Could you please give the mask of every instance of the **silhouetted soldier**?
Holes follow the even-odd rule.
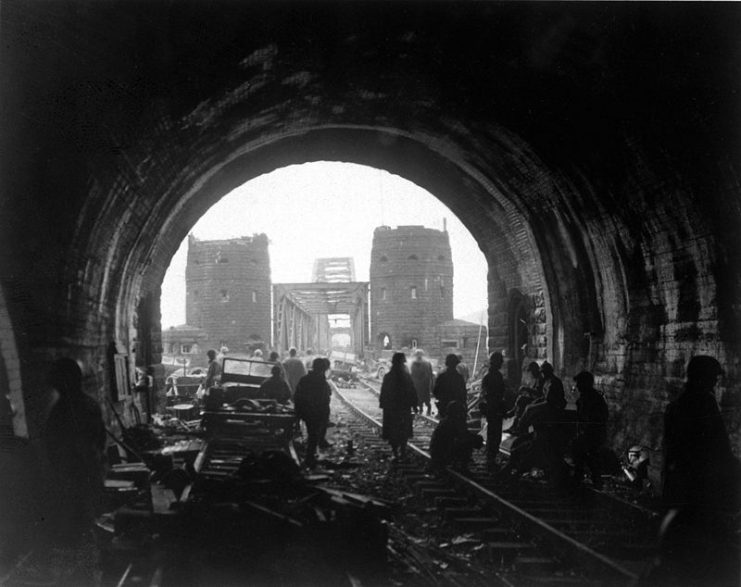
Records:
[[[135,372],[136,376],[134,391],[138,396],[140,405],[145,417],[145,421],[151,421],[153,415],[156,410],[156,404],[155,397],[153,372],[151,367],[146,369],[142,368],[136,368]]]
[[[663,501],[668,512],[662,525],[662,566],[658,570],[659,579],[665,584],[698,585],[723,585],[738,584],[738,546],[737,542],[739,499],[739,463],[733,455],[728,437],[714,394],[714,387],[723,372],[717,360],[708,356],[696,356],[691,359],[687,368],[687,382],[681,394],[666,407],[664,422],[664,436]]]
[[[208,366],[206,376],[204,382],[204,389],[207,393],[211,387],[215,387],[218,383],[218,379],[221,374],[221,367],[216,358],[217,355],[214,349],[207,350]]]
[[[312,349],[308,349],[306,352],[305,360],[304,358],[305,367],[308,371],[312,369],[314,358],[314,353]]]
[[[382,437],[388,441],[391,447],[394,458],[405,458],[407,442],[412,435],[413,419],[412,410],[417,410],[417,394],[411,377],[406,368],[406,356],[402,353],[393,353],[391,369],[384,377],[381,388],[379,403],[383,411],[383,422]]]
[[[59,398],[51,410],[46,423],[44,438],[54,480],[52,487],[55,513],[53,542],[57,547],[73,554],[69,564],[83,564],[83,568],[78,568],[74,581],[83,584],[92,581],[95,557],[91,555],[94,551],[93,523],[102,497],[104,474],[104,456],[106,433],[99,404],[82,391],[82,371],[73,359],[63,358],[54,362],[49,375],[49,384],[59,394]]]
[[[431,413],[431,392],[433,387],[434,377],[430,363],[424,359],[424,351],[420,349],[415,351],[415,360],[411,362],[410,372],[417,396],[417,405],[420,412],[426,405],[428,417]]]
[[[456,370],[460,373],[464,380],[464,383],[467,384],[469,380],[470,376],[470,371],[468,367],[463,360],[463,354],[456,354],[459,362],[456,366]]]
[[[297,357],[297,349],[293,346],[289,351],[289,356],[283,363],[283,365],[287,381],[291,390],[291,395],[293,396],[299,381],[307,372],[302,360]]]
[[[448,354],[445,359],[445,363],[446,369],[437,375],[433,389],[433,395],[437,401],[438,414],[440,418],[444,417],[448,406],[452,401],[458,401],[467,409],[467,393],[464,379],[460,373],[456,370],[459,360],[455,354]]]
[[[271,351],[269,355],[269,361],[276,363],[279,367],[281,371],[281,375],[283,379],[287,381],[287,376],[284,369],[281,361],[279,352],[275,351]]]
[[[467,412],[465,404],[455,401],[447,405],[445,411],[446,415],[442,418],[433,432],[430,443],[431,466],[434,471],[444,471],[446,467],[452,466],[462,471],[466,471],[474,449],[483,446],[483,437],[469,431],[466,426],[467,418]]]
[[[518,431],[520,421],[527,407],[533,403],[543,399],[542,386],[543,388],[543,380],[538,362],[532,361],[528,365],[522,378],[520,387],[513,407],[505,416],[513,418],[510,428],[503,432],[509,432]]]
[[[517,428],[510,429],[511,434],[523,436],[523,442],[517,449],[513,448],[508,468],[521,472],[534,465],[545,466],[556,484],[564,483],[567,470],[563,459],[564,447],[563,421],[566,402],[562,381],[554,374],[551,363],[544,362],[541,367],[543,378],[543,399],[534,402],[527,406],[519,421]],[[531,438],[527,435],[531,425],[535,431]]]
[[[606,443],[606,425],[608,418],[608,407],[602,395],[594,389],[594,378],[591,372],[583,371],[573,378],[580,397],[576,400],[577,410],[577,434],[573,442],[572,453],[574,464],[574,480],[578,482],[583,478],[585,465],[589,467],[593,486],[598,489],[602,487],[601,472],[601,452]]]
[[[503,376],[500,370],[503,364],[503,357],[501,352],[493,352],[490,357],[489,370],[482,380],[481,385],[480,401],[481,413],[487,418],[487,463],[490,468],[495,465],[502,436],[503,417],[506,411],[505,398],[505,385]]]
[[[540,367],[536,361],[531,361],[527,366],[521,380],[520,387],[524,387],[532,389],[535,396],[543,396],[543,390],[544,381]]]
[[[271,369],[272,375],[260,385],[260,397],[268,399],[273,399],[282,404],[287,403],[291,398],[291,392],[288,384],[283,377],[282,367],[276,363]]]
[[[545,361],[540,368],[543,378],[543,398],[528,405],[523,414],[518,425],[518,430],[513,430],[513,433],[526,433],[529,427],[533,426],[538,432],[538,428],[543,429],[550,426],[555,426],[563,420],[563,412],[566,406],[565,392],[562,381],[555,376],[552,365]]]
[[[331,389],[326,379],[325,373],[327,369],[327,360],[318,356],[313,362],[311,371],[299,381],[294,398],[296,416],[305,422],[307,430],[307,438],[305,464],[313,468],[316,464],[316,448],[324,438],[329,420]]]

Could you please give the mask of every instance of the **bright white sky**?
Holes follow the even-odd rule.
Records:
[[[321,257],[354,257],[357,281],[368,281],[373,231],[376,226],[420,225],[441,230],[446,217],[454,265],[454,313],[456,318],[473,320],[473,315],[480,317],[487,305],[487,267],[485,259],[472,236],[452,212],[430,193],[411,182],[385,171],[355,164],[335,162],[318,162],[282,168],[249,181],[222,198],[196,223],[191,232],[201,240],[234,238],[265,232],[270,240],[269,250],[273,283],[310,282],[314,259]],[[171,261],[162,286],[162,328],[185,324],[185,274],[187,243],[186,238]]]

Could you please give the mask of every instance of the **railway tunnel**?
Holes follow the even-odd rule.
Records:
[[[737,454],[741,426],[739,352],[741,281],[738,104],[740,54],[736,34],[741,13],[735,5],[490,4],[350,3],[297,4],[66,2],[2,4],[3,139],[0,327],[1,379],[15,408],[13,432],[28,441],[4,454],[19,472],[6,489],[18,495],[32,473],[26,465],[39,450],[48,399],[44,373],[53,359],[65,355],[83,362],[86,390],[100,400],[108,420],[114,420],[106,401],[116,383],[112,355],[128,355],[133,364],[157,367],[160,357],[159,288],[171,257],[197,220],[221,197],[245,181],[287,165],[325,160],[358,163],[395,173],[430,191],[454,212],[473,235],[487,259],[489,348],[513,351],[526,341],[531,358],[548,359],[565,378],[585,368],[594,372],[611,408],[611,435],[616,446],[637,442],[660,449],[663,409],[681,387],[688,358],[699,353],[717,356],[726,374],[718,399]]]

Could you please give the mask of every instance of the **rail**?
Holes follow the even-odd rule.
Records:
[[[481,499],[494,504],[497,510],[515,524],[548,545],[551,550],[569,562],[609,578],[610,584],[630,585],[637,584],[639,575],[606,556],[597,552],[588,546],[578,541],[475,481],[448,467],[447,474],[449,479],[464,490],[473,493]],[[382,424],[374,416],[352,402],[341,389],[333,385],[335,394],[348,408],[374,427],[381,428]],[[430,453],[413,443],[409,443],[408,447],[422,458],[430,460]],[[437,423],[437,419],[422,416],[431,423]],[[363,382],[367,387],[371,386]]]

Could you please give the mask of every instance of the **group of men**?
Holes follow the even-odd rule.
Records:
[[[325,437],[329,422],[331,389],[326,378],[326,373],[330,367],[330,361],[323,357],[314,357],[312,351],[307,351],[307,358],[299,358],[297,348],[290,348],[288,357],[281,363],[279,352],[271,351],[267,360],[272,363],[271,376],[261,383],[259,393],[261,398],[274,400],[284,405],[292,400],[297,418],[305,423],[307,434],[306,456],[305,461],[307,465],[313,467],[316,463],[316,448],[327,448],[329,444]],[[206,391],[217,385],[221,372],[218,356],[215,350],[209,350],[207,354],[208,360],[207,372],[202,386]],[[262,349],[255,349],[250,357],[261,362],[265,360]]]
[[[499,450],[503,431],[516,437],[510,448],[510,458],[504,470],[513,473],[522,473],[537,465],[546,469],[557,483],[566,481],[567,469],[563,458],[567,442],[565,410],[567,403],[563,382],[555,374],[552,365],[545,360],[541,365],[533,361],[527,367],[523,381],[513,406],[507,401],[505,383],[500,370],[503,363],[503,354],[496,352],[491,355],[488,373],[482,380],[480,411],[487,420],[487,459],[490,470],[498,468]],[[602,458],[607,439],[608,406],[604,398],[594,387],[594,377],[589,371],[582,371],[574,377],[573,391],[579,396],[576,402],[576,434],[572,442],[572,456],[574,464],[573,480],[580,483],[588,467],[594,488],[602,487]],[[512,425],[506,430],[502,430],[504,418],[513,418]]]
[[[451,401],[466,401],[466,385],[470,376],[467,365],[462,361],[461,355],[449,354],[445,360],[445,368],[435,377],[431,364],[425,357],[424,350],[418,349],[414,352],[414,359],[408,366],[417,396],[417,407],[420,414],[425,409],[428,416],[432,415],[431,397],[436,399],[438,415],[443,415]]]
[[[279,354],[274,351],[270,354],[269,360],[276,363],[272,368],[272,376],[261,385],[261,392],[267,397],[271,397],[285,403],[289,400],[293,400],[296,417],[305,423],[307,436],[305,455],[305,464],[310,467],[315,467],[317,460],[317,448],[326,448],[330,446],[326,438],[330,415],[331,388],[325,375],[330,368],[330,360],[324,357],[313,357],[313,353],[307,351],[307,359],[299,359],[297,349],[292,347],[289,351],[289,356],[281,364]]]
[[[740,502],[741,465],[734,456],[713,390],[723,372],[717,359],[698,355],[689,361],[685,389],[666,409],[664,425],[663,498],[668,512],[663,526],[664,568],[658,571],[670,585],[673,578],[730,576],[739,569],[719,565],[718,536],[732,549]],[[100,406],[82,391],[82,372],[77,361],[64,358],[55,363],[48,379],[58,398],[47,420],[45,437],[53,471],[57,474],[58,514],[53,521],[56,541],[84,553],[85,544],[91,544],[90,526],[101,493],[105,434]],[[488,456],[494,463],[501,438],[501,420],[507,415],[516,419],[510,431],[519,437],[533,432],[529,450],[522,456],[513,451],[515,461],[540,453],[546,460],[564,456],[559,452],[548,453],[559,445],[558,425],[566,404],[563,384],[548,363],[528,367],[529,384],[522,387],[513,409],[505,400],[505,386],[500,370],[503,361],[501,353],[492,353],[489,370],[482,383],[481,408],[488,421]],[[329,420],[330,387],[325,376],[330,361],[320,357],[313,359],[309,373],[293,348],[287,360],[274,366],[273,376],[282,378],[282,369],[298,415],[307,425],[307,465],[316,464],[316,448],[322,444]],[[465,429],[467,411],[464,378],[456,369],[458,357],[446,356],[446,369],[435,378],[431,393],[437,400],[441,420],[430,441],[434,465],[442,467],[470,453],[479,437]],[[594,389],[594,376],[585,370],[575,377],[578,434],[571,445],[577,479],[589,468],[596,487],[600,480],[599,450],[606,445],[607,404],[601,394]],[[214,354],[210,359],[207,378],[219,376]],[[733,552],[722,560],[734,561]]]

